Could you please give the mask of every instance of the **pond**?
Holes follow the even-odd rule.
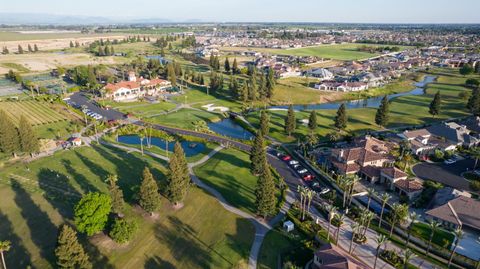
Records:
[[[185,153],[186,157],[191,157],[204,152],[205,148],[206,148],[205,144],[196,142],[186,141],[179,142],[180,143]],[[118,137],[118,142],[131,145],[140,145],[140,137],[136,135],[123,135]],[[166,149],[167,143],[162,139],[156,137],[152,137],[151,140],[152,145],[164,150]],[[168,151],[173,152],[174,148],[174,142],[168,142]],[[146,139],[144,139],[143,144],[145,147],[146,143]]]
[[[332,109],[330,110],[338,109],[343,102],[347,109],[364,108],[366,107],[371,108],[377,108],[380,106],[383,96],[378,96],[365,99],[361,99],[346,101],[342,101],[325,103],[321,104],[305,105],[294,105],[294,109],[299,111],[306,110],[321,110]],[[393,94],[388,95],[387,98],[390,100],[402,96],[410,96],[421,95],[425,94],[424,87],[429,83],[435,81],[436,77],[434,76],[425,76],[423,81],[413,84],[417,87],[411,91]],[[268,109],[274,110],[288,109],[288,106],[273,106]]]
[[[250,132],[246,130],[241,126],[238,124],[233,120],[229,118],[227,118],[217,122],[208,123],[208,126],[210,130],[218,134],[237,139],[249,140],[255,136]]]

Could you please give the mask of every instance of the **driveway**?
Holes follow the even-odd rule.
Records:
[[[454,188],[457,189],[467,191],[472,191],[469,185],[469,181],[463,178],[461,174],[466,171],[471,170],[474,165],[474,159],[465,159],[457,162],[453,164],[448,165],[443,163],[422,163],[415,165],[412,169],[416,176],[422,179],[435,181]]]
[[[95,104],[94,103],[94,102],[90,100],[81,92],[77,92],[70,96],[70,101],[75,103],[77,105],[82,106],[86,106],[92,111],[103,116],[103,119],[107,121],[110,120],[119,120],[124,118],[124,114],[118,111],[112,109],[108,110],[103,109]]]
[[[480,260],[480,234],[477,232],[465,229],[464,230],[464,235],[462,239],[460,241],[459,245],[456,250],[456,252],[460,254],[468,257],[475,260]]]

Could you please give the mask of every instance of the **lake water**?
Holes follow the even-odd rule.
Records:
[[[208,126],[210,130],[218,134],[237,139],[249,140],[254,137],[254,135],[235,122],[235,121],[229,118],[227,118],[217,122],[208,123]]]
[[[372,98],[354,100],[346,101],[332,102],[320,104],[306,105],[293,105],[294,109],[299,111],[306,110],[324,110],[328,109],[335,110],[339,108],[342,103],[344,103],[347,109],[364,108],[366,107],[371,108],[377,108],[380,106],[383,96],[378,96],[376,97],[370,97]],[[416,88],[410,91],[388,95],[387,98],[390,100],[399,97],[412,95],[412,96],[425,94],[424,87],[429,83],[435,81],[436,77],[434,76],[425,76],[423,81],[415,83]],[[288,106],[273,106],[269,109],[288,109]]]
[[[186,157],[191,157],[196,155],[204,151],[206,146],[202,143],[186,141],[179,142],[180,143],[185,153]],[[118,137],[118,142],[126,144],[135,145],[140,145],[140,137],[136,135],[124,135]],[[164,150],[167,146],[165,140],[156,137],[152,137],[151,142],[152,145],[160,148]],[[168,151],[173,152],[174,148],[174,142],[168,142]],[[146,145],[146,137],[143,141],[144,148]]]

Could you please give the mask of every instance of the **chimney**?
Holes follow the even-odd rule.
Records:
[[[339,159],[343,159],[344,155],[344,151],[345,150],[341,149],[339,155]]]
[[[134,72],[132,71],[128,73],[128,81],[131,81],[135,82],[136,81],[136,77]]]

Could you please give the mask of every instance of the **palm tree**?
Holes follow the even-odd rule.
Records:
[[[4,257],[4,252],[8,252],[10,250],[11,246],[11,242],[7,240],[8,241],[0,241],[0,253],[2,260],[3,268],[6,269],[7,269]]]
[[[373,212],[367,211],[364,215],[365,223],[363,232],[363,236],[366,236],[366,233],[369,228],[370,224],[374,217],[375,216]]]
[[[407,234],[408,232],[406,245],[408,248],[409,241],[410,243],[411,231],[412,229],[414,224],[416,223],[419,217],[419,216],[416,212],[412,212],[409,217],[410,219],[410,223],[408,227]]]
[[[315,193],[314,191],[308,188],[307,188],[306,192],[306,196],[308,205],[307,206],[306,211],[309,212],[311,206],[311,202]]]
[[[357,222],[353,222],[351,225],[352,231],[352,235],[349,248],[349,254],[352,254],[352,248],[354,240],[354,238],[356,234],[360,228],[361,226]]]
[[[379,254],[380,254],[380,250],[388,241],[387,237],[385,235],[381,234],[376,238],[375,242],[376,240],[377,245],[375,257],[374,264],[373,268],[375,269],[376,267],[377,262]]]
[[[300,212],[302,217],[301,217],[303,221],[304,202],[304,198],[305,198],[304,194],[305,188],[302,186],[298,185],[297,188],[297,190],[300,195],[300,208],[301,212]]]
[[[479,148],[475,148],[471,150],[470,151],[470,155],[475,158],[475,161],[473,169],[474,170],[476,169],[478,162],[478,161],[480,158],[480,152]]]
[[[330,205],[327,207],[328,215],[328,219],[329,223],[328,224],[327,237],[327,241],[329,240],[331,224],[333,218],[335,217],[337,208],[334,206]]]
[[[438,222],[434,221],[433,221],[429,223],[429,227],[431,231],[428,244],[427,246],[426,253],[425,255],[428,256],[433,238],[434,235],[436,231],[439,227],[440,226]]]
[[[383,193],[381,196],[382,203],[382,207],[380,217],[379,226],[377,227],[381,227],[382,223],[384,210],[385,206],[390,199],[391,199],[391,196],[387,193]]]
[[[408,248],[407,247],[404,251],[403,259],[404,269],[408,269],[408,267],[409,261],[415,257],[417,256]]]
[[[413,158],[410,152],[409,152],[405,154],[403,158],[404,164],[404,172],[408,169],[410,164],[413,160]]]
[[[146,136],[142,133],[140,133],[139,136],[141,144],[141,153],[143,157],[144,154],[143,145],[143,141],[145,137]]]
[[[463,238],[464,234],[461,228],[457,228],[454,232],[456,238],[453,249],[452,250],[449,260],[447,268],[448,267],[449,269],[452,262],[454,254],[456,250],[461,239]]]
[[[348,196],[349,198],[348,206],[350,207],[352,201],[354,188],[357,182],[358,183],[360,181],[360,177],[359,179],[358,175],[355,175],[351,177],[350,188]]]
[[[337,217],[338,215],[337,220],[338,218],[338,224],[336,236],[336,244],[338,245],[339,236],[341,228],[342,225],[344,224],[345,216],[344,214],[338,214]]]
[[[397,223],[401,223],[404,222],[406,217],[407,217],[408,211],[408,206],[396,203],[392,205],[392,209],[390,219],[391,228],[390,230],[389,237],[392,237],[394,228]]]
[[[368,195],[367,210],[369,210],[372,197],[376,194],[376,193],[374,188],[368,188],[367,191]]]

